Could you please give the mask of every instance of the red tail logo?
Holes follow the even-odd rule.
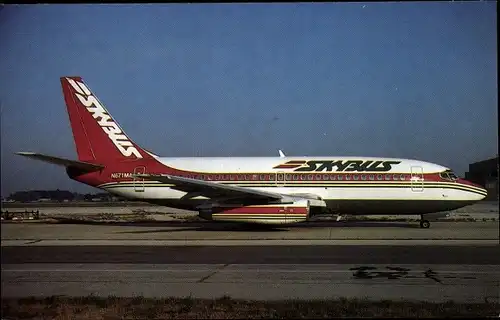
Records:
[[[129,159],[142,159],[143,155],[139,150],[144,151],[130,140],[124,132],[98,99],[84,83],[80,77],[63,77],[61,81],[76,144],[79,158],[98,160],[115,160],[116,158]],[[115,150],[113,153],[110,148]]]

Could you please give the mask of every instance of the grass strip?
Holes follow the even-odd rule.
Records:
[[[123,298],[110,296],[106,298],[94,296],[78,297],[53,296],[44,298],[2,298],[1,317],[6,320],[15,319],[260,319],[264,318],[275,319],[287,318],[300,319],[351,317],[363,317],[418,318],[437,317],[498,318],[500,314],[500,305],[496,302],[472,303],[461,303],[451,302],[439,303],[408,301],[375,301],[355,299],[321,300],[314,300],[310,301],[300,300],[266,301],[238,300],[226,296],[216,299],[199,299],[190,297],[157,299],[140,297]]]

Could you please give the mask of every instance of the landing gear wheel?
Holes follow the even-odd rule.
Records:
[[[420,223],[420,227],[423,228],[429,228],[430,226],[430,222],[427,220],[421,220]]]

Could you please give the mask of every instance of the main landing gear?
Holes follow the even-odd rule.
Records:
[[[425,220],[423,215],[421,215],[420,227],[423,228],[429,228],[430,226],[430,222],[427,220]]]

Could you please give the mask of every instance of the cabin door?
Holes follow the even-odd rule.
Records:
[[[137,192],[144,192],[145,182],[144,183],[144,178],[139,178],[134,176],[134,191]],[[146,168],[143,166],[139,166],[141,167],[136,167],[134,170],[134,175],[137,174],[145,174],[146,172]]]
[[[424,190],[424,181],[423,168],[420,166],[412,166],[411,169],[411,187],[412,191],[417,192],[423,192]]]

